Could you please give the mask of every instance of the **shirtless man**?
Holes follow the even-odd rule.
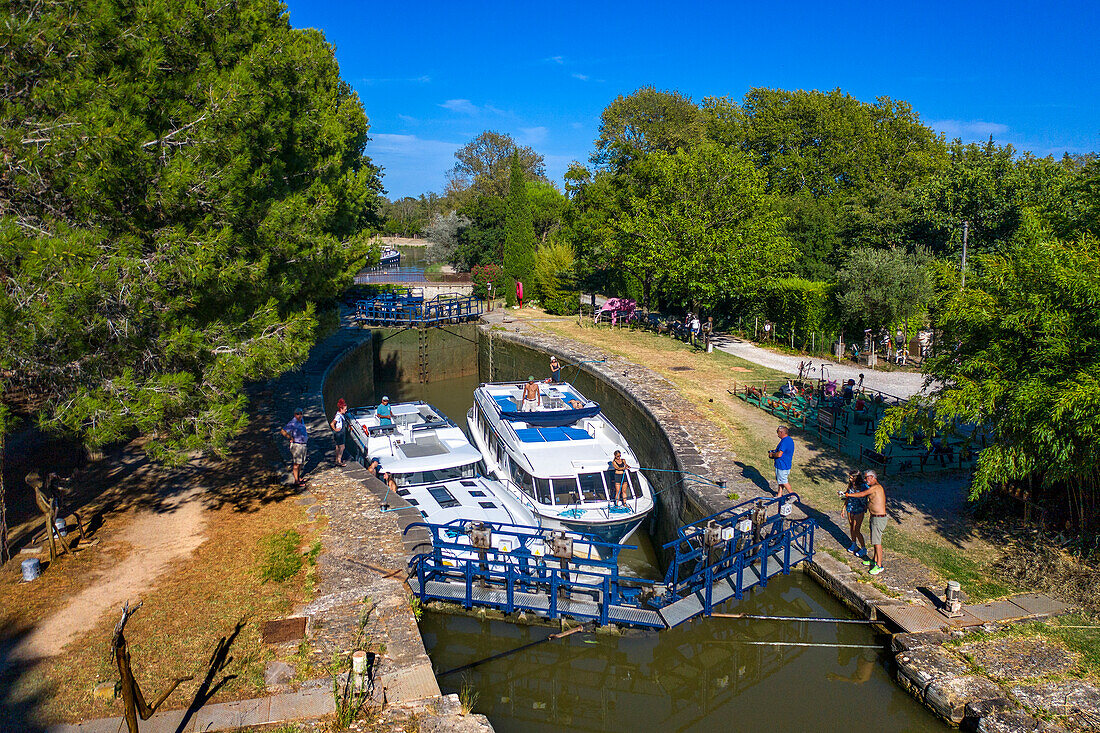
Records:
[[[541,395],[537,384],[533,376],[529,376],[528,381],[523,390],[523,398],[521,411],[538,411],[541,406]]]
[[[870,543],[873,547],[872,557],[863,559],[863,563],[870,566],[869,571],[873,576],[883,572],[883,559],[882,536],[887,523],[886,504],[886,498],[884,488],[878,481],[876,472],[872,470],[864,471],[864,477],[867,487],[864,491],[856,492],[849,492],[841,491],[837,494],[849,500],[862,497],[868,497],[869,501],[868,512],[870,516]]]

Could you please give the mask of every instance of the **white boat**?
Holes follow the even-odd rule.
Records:
[[[467,416],[473,443],[482,453],[487,471],[530,508],[546,528],[583,532],[609,543],[625,543],[655,506],[653,490],[639,470],[640,463],[619,431],[601,414],[599,404],[588,400],[569,383],[539,383],[541,406],[536,412],[520,412],[524,383],[493,383],[480,385],[474,392],[474,404]],[[617,449],[626,461],[629,499],[626,506],[614,506],[614,473],[610,464]]]
[[[484,474],[481,453],[471,445],[463,431],[435,407],[422,401],[391,404],[392,417],[388,423],[376,415],[377,406],[359,408],[349,411],[350,420],[349,433],[363,464],[368,466],[370,459],[378,459],[382,471],[391,473],[399,487],[448,481],[456,479],[471,479]]]
[[[478,477],[438,482],[401,486],[396,493],[401,496],[424,516],[425,520],[433,524],[445,524],[454,520],[460,520],[476,523],[493,523],[526,527],[537,527],[537,519],[529,509],[498,482],[484,477]]]
[[[388,267],[400,265],[401,254],[397,249],[382,249],[380,257],[379,267]]]

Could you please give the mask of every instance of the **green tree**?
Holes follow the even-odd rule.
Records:
[[[515,281],[527,281],[529,288],[532,284],[529,276],[533,273],[535,250],[535,236],[523,167],[518,152],[512,155],[509,195],[507,201],[503,260],[507,291],[506,296],[510,305],[515,301]]]
[[[457,186],[471,188],[475,194],[504,197],[510,189],[510,167],[513,157],[517,157],[526,180],[545,180],[545,166],[544,157],[528,146],[519,147],[510,135],[486,130],[454,153],[457,160],[453,170]]]
[[[540,243],[546,243],[554,232],[558,231],[563,221],[565,212],[569,205],[568,199],[551,183],[540,181],[528,181],[526,185],[527,189],[527,197],[530,207],[533,227],[536,239]]]
[[[170,458],[192,450],[221,451],[246,421],[244,384],[277,373],[302,360],[313,340],[315,302],[340,293],[371,251],[366,229],[378,223],[379,171],[363,154],[369,126],[360,101],[340,75],[332,48],[318,31],[291,29],[284,5],[271,1],[173,4],[155,0],[137,5],[116,0],[87,0],[52,4],[9,2],[6,41],[0,56],[4,84],[0,93],[0,262],[2,276],[0,369],[9,384],[5,394],[33,394],[34,420],[97,446],[141,433],[156,436],[146,448],[156,458]]]
[[[933,295],[933,283],[930,271],[930,258],[925,250],[918,248],[912,253],[901,248],[881,249],[864,247],[853,250],[846,266],[838,273],[837,300],[842,321],[845,325],[860,329],[870,329],[874,333],[890,327],[902,320],[923,312]]]
[[[794,251],[782,234],[782,221],[777,215],[775,201],[765,193],[762,177],[747,157],[709,142],[690,151],[651,153],[644,162],[646,185],[633,193],[621,227],[629,242],[618,255],[624,269],[641,283],[645,305],[652,306],[655,293],[674,303],[711,306],[731,294],[752,292],[760,281],[788,272]]]
[[[650,153],[659,151],[671,153],[680,148],[689,149],[702,140],[703,126],[699,109],[691,99],[675,91],[659,91],[648,85],[626,96],[621,95],[605,108],[602,114],[592,162],[599,166],[621,171]]]
[[[536,254],[533,273],[533,278],[541,304],[548,313],[558,315],[575,314],[578,308],[578,292],[575,285],[575,257],[573,247],[566,242],[552,239],[539,245]]]
[[[1100,485],[1100,306],[1100,245],[1088,233],[1071,242],[1047,238],[1028,220],[1020,236],[1001,253],[978,254],[961,290],[956,268],[941,267],[942,288],[936,306],[937,349],[924,367],[936,380],[930,395],[919,395],[899,409],[888,412],[876,435],[881,447],[895,434],[956,434],[956,425],[979,425],[995,438],[992,444],[981,450],[970,493],[973,498],[1009,483],[1034,488],[1035,498],[1072,511],[1072,518],[1082,530],[1095,531]]]

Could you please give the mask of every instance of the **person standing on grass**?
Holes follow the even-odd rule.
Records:
[[[779,442],[776,448],[768,452],[769,457],[774,461],[777,486],[777,496],[781,497],[786,493],[791,492],[791,487],[789,481],[789,475],[793,465],[794,445],[793,439],[789,435],[788,429],[784,426],[779,426],[776,431],[779,438]]]
[[[346,443],[346,439],[348,426],[348,419],[346,415],[348,408],[347,404],[344,398],[339,398],[337,404],[337,411],[330,425],[333,432],[333,437],[335,448],[335,464],[342,467],[346,465],[342,458]]]
[[[872,546],[872,556],[862,560],[864,565],[868,565],[870,574],[876,575],[884,571],[882,542],[883,534],[887,524],[885,488],[878,482],[876,472],[872,470],[864,471],[864,477],[867,488],[862,491],[847,493],[843,491],[837,493],[849,500],[855,498],[868,497],[868,508],[870,515],[870,542]]]
[[[281,430],[282,435],[290,441],[289,445],[292,462],[292,476],[294,485],[302,485],[301,470],[302,466],[305,462],[307,453],[306,445],[308,441],[308,433],[303,419],[304,411],[300,407],[295,410],[294,417]]]
[[[868,501],[866,497],[853,498],[851,495],[867,487],[862,473],[858,471],[848,474],[848,487],[844,494],[845,502],[845,511],[849,524],[849,532],[852,542],[847,551],[861,558],[866,558],[866,543],[862,530],[862,526],[867,509]]]

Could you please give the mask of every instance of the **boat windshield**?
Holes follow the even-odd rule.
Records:
[[[399,474],[395,474],[394,478],[398,486],[403,486],[430,483],[435,483],[464,478],[473,478],[478,475],[476,462],[466,465],[435,470],[421,471]]]
[[[637,471],[629,469],[626,473],[626,480],[629,494],[634,498],[640,498],[642,495],[641,487]],[[613,496],[616,491],[616,477],[613,469],[609,469],[605,472],[607,484]]]
[[[584,502],[598,502],[607,501],[607,495],[601,473],[584,473],[578,475],[578,480],[581,490]]]

